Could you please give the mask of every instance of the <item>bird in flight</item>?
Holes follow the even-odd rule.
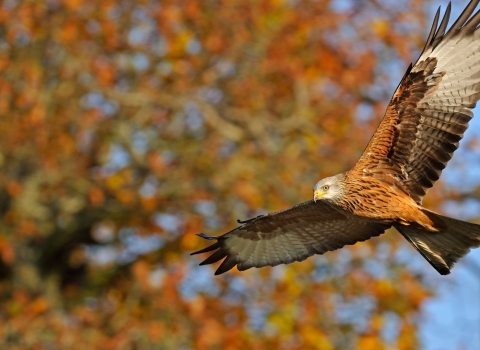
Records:
[[[214,274],[221,274],[236,266],[241,271],[254,267],[274,266],[303,260],[315,254],[321,254],[378,236],[392,226],[442,275],[449,274],[454,263],[472,248],[480,246],[480,226],[440,215],[422,207],[422,199],[438,179],[457,148],[473,116],[472,110],[480,98],[480,10],[473,14],[480,0],[472,0],[452,26],[446,31],[451,9],[450,3],[439,25],[440,7],[437,12],[425,46],[416,63],[410,65],[393,95],[382,121],[356,165],[350,171],[320,180],[314,187],[314,199],[286,209],[262,215],[246,221],[239,221],[240,226],[221,236],[198,235],[215,243],[192,254],[214,252],[199,265],[211,264],[223,260]]]

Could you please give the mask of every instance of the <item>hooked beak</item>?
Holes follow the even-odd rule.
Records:
[[[314,202],[315,202],[320,199],[325,195],[325,192],[319,190],[315,190],[314,193]]]

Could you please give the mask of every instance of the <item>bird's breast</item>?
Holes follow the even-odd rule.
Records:
[[[393,184],[380,181],[368,176],[368,178],[356,179],[353,181],[348,181],[344,193],[340,206],[344,209],[358,216],[386,221],[398,221],[409,222],[413,220],[419,209],[415,201],[398,187]]]

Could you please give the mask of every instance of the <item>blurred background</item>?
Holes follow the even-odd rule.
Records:
[[[452,274],[442,278],[394,231],[361,244],[287,266],[230,272],[214,278],[214,266],[197,266],[203,257],[188,254],[207,245],[195,233],[221,234],[235,227],[235,220],[283,208],[311,198],[313,185],[321,178],[351,169],[380,121],[390,97],[410,62],[415,60],[423,47],[437,6],[447,1],[335,0],[217,0],[105,1],[67,0],[27,1],[4,0],[0,6],[0,323],[0,346],[13,349],[480,349],[480,253],[474,252],[458,263]],[[474,222],[480,218],[480,123],[478,115],[441,181],[430,191],[423,204],[435,211]],[[455,1],[453,15],[458,15],[468,1]]]

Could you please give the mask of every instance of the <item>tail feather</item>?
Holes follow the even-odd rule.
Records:
[[[443,223],[438,232],[433,232],[414,226],[393,225],[412,245],[440,274],[444,275],[449,274],[451,269],[456,261],[465,255],[473,248],[480,246],[480,225],[470,223],[439,215],[428,211],[429,217],[434,216]]]

